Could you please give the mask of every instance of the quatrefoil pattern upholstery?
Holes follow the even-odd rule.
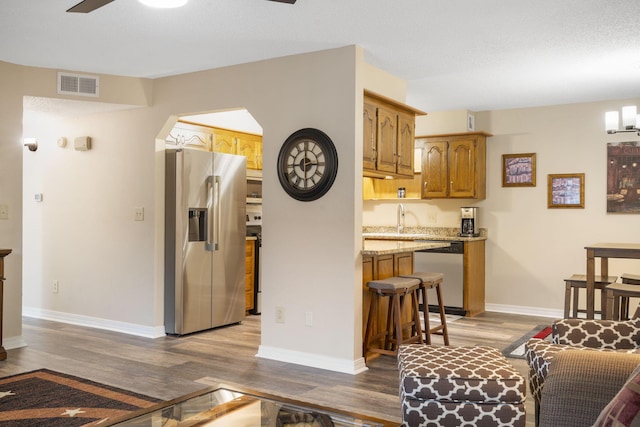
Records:
[[[524,400],[526,391],[525,380],[496,348],[485,346],[457,347],[412,344],[401,346],[398,355],[400,378],[400,393],[404,427],[424,426],[459,426],[463,425],[487,427],[500,426],[525,426]]]
[[[640,319],[636,318],[628,321],[574,319],[561,319],[552,323],[552,342],[536,339],[529,340],[525,346],[526,350],[525,355],[529,368],[529,386],[537,406],[541,401],[542,391],[545,379],[549,371],[549,367],[554,357],[558,352],[572,349],[581,350],[614,351],[632,353],[640,353]]]

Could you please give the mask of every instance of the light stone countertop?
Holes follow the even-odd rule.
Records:
[[[395,240],[427,240],[450,241],[468,241],[487,240],[488,234],[488,230],[483,228],[479,229],[480,235],[476,237],[463,237],[459,236],[460,228],[444,227],[406,227],[402,233],[398,233],[395,227],[377,226],[364,226],[362,235],[364,239]]]
[[[410,252],[413,252],[425,249],[431,249],[451,246],[449,243],[406,241],[408,240],[364,240],[361,254],[367,256],[372,256]]]

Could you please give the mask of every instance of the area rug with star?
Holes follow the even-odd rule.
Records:
[[[102,425],[113,419],[134,411],[159,403],[161,400],[81,378],[45,369],[0,378],[0,426],[25,427],[43,426],[52,427],[62,426],[67,427]]]

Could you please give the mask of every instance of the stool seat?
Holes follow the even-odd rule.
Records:
[[[526,419],[525,406],[526,387],[525,379],[496,348],[485,346],[451,347],[416,345],[401,345],[398,357],[403,426],[407,427],[452,425],[477,426],[525,426]]]
[[[366,284],[370,289],[383,290],[395,290],[416,287],[421,283],[419,279],[415,279],[403,277],[391,277],[389,278],[370,281]]]
[[[640,297],[640,288],[637,284],[619,283],[612,283],[606,286],[607,308],[607,317],[612,320],[628,320],[628,304],[629,298],[636,298]]]
[[[623,273],[620,277],[622,281],[622,283],[636,285],[640,285],[640,275],[631,274],[627,273]]]
[[[418,272],[400,276],[406,278],[411,278],[420,280],[420,286],[418,293],[422,299],[422,308],[425,325],[423,329],[425,336],[425,342],[431,345],[431,334],[443,335],[443,340],[445,345],[449,345],[448,329],[447,329],[444,303],[442,295],[441,286],[444,278],[444,274],[439,272]],[[429,311],[429,307],[427,293],[427,289],[435,288],[440,318],[440,324],[433,327],[430,326]]]
[[[415,272],[408,275],[403,275],[399,277],[419,279],[422,283],[426,284],[435,282],[442,281],[444,277],[444,273],[428,272]]]
[[[569,313],[572,311],[572,318],[577,318],[579,313],[586,313],[586,309],[578,309],[579,289],[586,289],[587,276],[584,274],[574,274],[565,280],[565,285],[564,318],[569,318]],[[599,275],[594,277],[594,288],[601,291],[601,310],[594,312],[602,315],[606,310],[606,306],[607,302],[604,287],[610,283],[616,282],[618,276],[610,276],[604,277]],[[573,306],[571,310],[571,304]]]

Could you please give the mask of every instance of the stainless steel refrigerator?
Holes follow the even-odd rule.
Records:
[[[165,267],[165,329],[167,334],[181,335],[240,322],[245,317],[245,251],[246,217],[246,157],[240,156],[183,148],[166,150]]]

